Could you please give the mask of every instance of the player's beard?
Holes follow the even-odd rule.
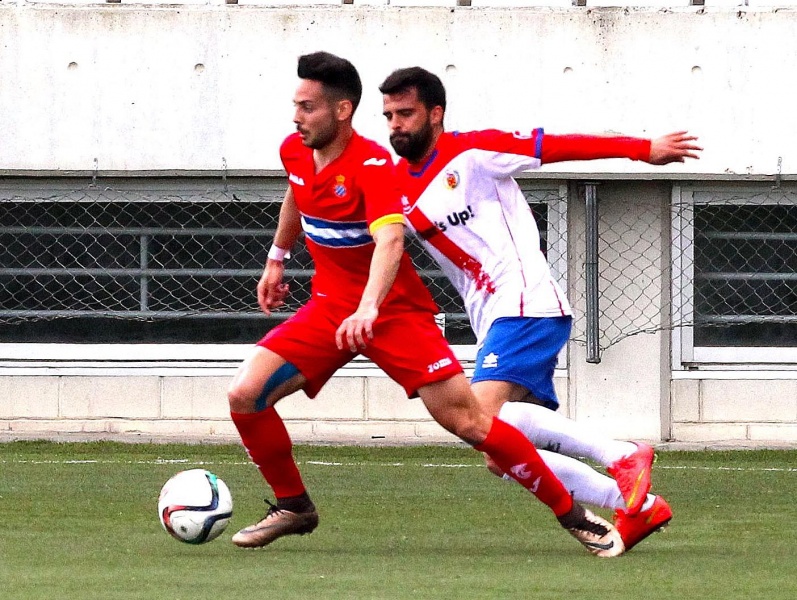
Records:
[[[390,141],[391,145],[397,154],[411,162],[417,162],[425,156],[430,147],[433,137],[433,131],[431,122],[427,120],[419,131],[410,133],[393,133],[390,137]]]

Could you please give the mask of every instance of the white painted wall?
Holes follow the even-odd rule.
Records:
[[[524,129],[541,126],[552,132],[613,130],[635,135],[652,135],[683,127],[699,134],[706,148],[704,160],[687,168],[700,173],[774,174],[779,156],[783,173],[797,173],[797,155],[792,137],[797,120],[788,91],[797,68],[797,46],[787,42],[797,35],[797,13],[793,10],[682,7],[676,8],[516,8],[359,6],[355,5],[280,7],[216,4],[179,6],[14,4],[0,6],[0,132],[0,169],[93,169],[95,157],[101,170],[220,169],[224,158],[229,169],[279,169],[277,146],[292,129],[290,102],[295,85],[295,60],[301,54],[323,48],[354,60],[367,88],[356,122],[362,133],[386,142],[378,85],[393,68],[419,64],[442,75],[450,91],[449,129],[489,128]],[[606,163],[601,170],[646,170],[646,166]]]

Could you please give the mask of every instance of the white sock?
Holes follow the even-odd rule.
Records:
[[[625,503],[615,480],[595,470],[589,466],[573,458],[545,450],[538,450],[541,457],[546,464],[563,484],[577,502],[608,509],[625,508]],[[504,475],[505,480],[514,481],[511,477]]]
[[[577,502],[607,509],[626,509],[625,502],[615,480],[593,469],[589,466],[573,458],[544,450],[538,450],[541,457],[546,464],[563,484]],[[651,508],[656,498],[654,494],[648,494],[645,502],[640,510],[645,511]],[[510,482],[516,481],[508,475],[504,475],[503,479]]]
[[[520,430],[539,449],[544,449],[575,458],[589,458],[604,466],[609,466],[617,460],[636,451],[637,446],[631,442],[613,440],[596,434],[589,428],[551,410],[538,405],[521,402],[505,402],[499,412],[499,418]]]

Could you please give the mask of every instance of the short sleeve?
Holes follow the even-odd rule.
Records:
[[[358,174],[358,185],[364,197],[366,218],[371,233],[383,225],[391,223],[403,223],[403,210],[398,182],[392,158],[387,151],[379,146],[375,146],[372,156],[367,156],[363,161]]]

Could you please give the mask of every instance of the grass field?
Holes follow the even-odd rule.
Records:
[[[744,599],[793,600],[797,595],[797,526],[794,493],[797,488],[797,451],[661,452],[654,475],[654,487],[669,500],[676,515],[668,531],[650,538],[618,559],[594,559],[559,527],[548,510],[518,487],[489,476],[474,451],[453,447],[393,448],[297,447],[296,454],[322,519],[313,535],[284,539],[259,552],[238,550],[228,541],[234,531],[262,517],[264,490],[259,475],[238,446],[15,443],[0,444],[0,597],[4,599],[280,599],[476,599],[521,598],[572,600]],[[165,534],[158,521],[156,505],[159,488],[174,472],[200,465],[226,480],[236,501],[232,525],[219,539],[200,547],[182,544]]]

